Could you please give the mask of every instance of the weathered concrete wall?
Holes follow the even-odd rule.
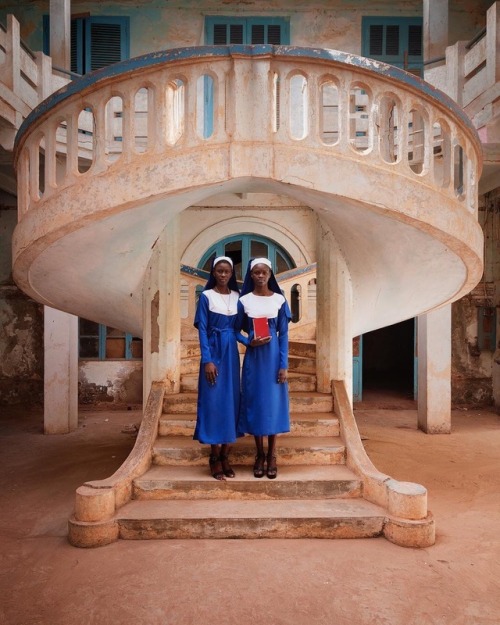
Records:
[[[43,307],[24,295],[13,283],[11,269],[11,238],[17,219],[16,198],[6,194],[0,194],[0,404],[32,403],[41,403],[43,396]]]
[[[79,367],[79,404],[106,404],[111,406],[138,405],[142,404],[143,394],[142,365],[142,361],[81,361]]]
[[[478,342],[477,303],[471,294],[452,305],[452,404],[456,405],[465,404],[479,406],[493,404],[492,377],[492,352],[479,349]]]
[[[166,3],[161,0],[154,0],[150,2],[93,2],[73,0],[71,4],[72,14],[126,16],[130,17],[131,42],[130,55],[135,56],[162,49],[204,44],[204,20],[206,15],[233,15],[290,17],[290,30],[291,44],[299,46],[318,46],[343,50],[347,52],[360,53],[361,43],[361,18],[366,15],[417,16],[422,14],[422,3],[418,0],[381,0],[361,3],[354,0],[299,0],[291,5],[283,0],[247,0],[239,2],[221,3],[215,0],[177,0]],[[40,14],[48,14],[49,1],[20,3],[11,1],[2,4],[1,17],[6,13],[13,13],[21,24],[21,35],[34,50],[42,48],[42,31]]]

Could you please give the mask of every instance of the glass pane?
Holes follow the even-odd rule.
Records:
[[[106,338],[106,358],[125,358],[125,337],[121,338],[115,337],[117,338]]]
[[[81,336],[99,336],[99,324],[95,322],[80,318],[79,323],[79,331]]]
[[[80,338],[80,347],[79,354],[80,358],[98,358],[99,354],[99,341],[97,337],[89,338]]]
[[[263,257],[268,258],[268,247],[265,243],[258,241],[252,240],[250,246],[250,256],[253,258],[259,257]]]
[[[142,339],[141,339],[137,337],[133,337],[132,339],[131,346],[131,352],[132,358],[142,358],[143,354],[143,344]]]
[[[235,274],[237,280],[241,280],[243,272],[242,269],[242,240],[238,240],[226,244],[224,250],[225,248],[225,255],[231,258],[233,262]]]
[[[280,273],[286,271],[290,268],[289,264],[280,252],[276,251],[276,273]]]

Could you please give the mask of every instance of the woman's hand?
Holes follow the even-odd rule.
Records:
[[[269,336],[267,337],[256,337],[250,342],[250,346],[255,347],[261,346],[266,344],[270,342],[271,341],[271,337]]]
[[[286,369],[279,369],[278,374],[278,383],[281,384],[285,383],[287,382],[288,370]]]
[[[217,376],[218,376],[218,372],[217,368],[215,364],[211,362],[204,364],[204,369],[205,375],[207,382],[211,385],[215,385]]]

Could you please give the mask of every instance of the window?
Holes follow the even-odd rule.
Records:
[[[82,75],[128,58],[129,54],[129,17],[106,17],[100,16],[98,17],[80,17],[71,19],[71,72]],[[45,14],[43,22],[43,46],[45,54],[49,54],[50,42],[50,25],[49,16]]]
[[[222,255],[230,257],[233,261],[236,278],[241,281],[243,278],[250,258],[259,257],[265,257],[271,260],[275,273],[278,274],[295,267],[295,263],[293,261],[284,249],[272,240],[254,235],[244,234],[240,234],[220,241],[207,250],[197,267],[209,272],[213,261],[216,257]]]
[[[129,360],[142,358],[142,340],[128,333],[94,322],[80,318],[79,321],[79,357],[83,359],[95,359],[99,360],[114,359],[122,359]]]
[[[422,21],[421,17],[409,18],[383,17],[362,17],[362,55],[394,65],[417,75],[421,77],[423,65],[422,44]]]
[[[205,37],[207,45],[253,44],[288,45],[290,41],[289,30],[289,20],[284,18],[252,17],[247,18],[218,16],[219,17],[207,17],[205,21]]]

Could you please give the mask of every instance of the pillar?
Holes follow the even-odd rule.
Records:
[[[435,311],[418,317],[417,336],[418,360],[418,427],[428,434],[451,433],[451,304]]]
[[[45,305],[44,310],[44,433],[49,434],[63,434],[75,430],[78,424],[78,317],[49,307]]]
[[[166,227],[154,246],[144,285],[143,296],[144,331],[143,338],[144,395],[147,399],[152,381],[165,381],[167,393],[178,393],[180,389],[181,320],[180,299],[180,259],[179,236],[179,217],[176,216]]]
[[[316,299],[317,303],[316,326],[316,355],[317,387],[318,391],[326,393],[331,392],[331,380],[345,380],[347,390],[352,404],[352,337],[351,322],[352,292],[349,273],[343,257],[336,241],[330,229],[318,217],[317,224],[317,286]]]
[[[424,61],[428,61],[432,59],[444,56],[446,48],[448,44],[448,0],[424,0],[423,5],[423,45]]]
[[[70,51],[71,35],[71,4],[70,0],[50,0],[50,54],[53,66],[68,71],[71,69],[71,55]]]

